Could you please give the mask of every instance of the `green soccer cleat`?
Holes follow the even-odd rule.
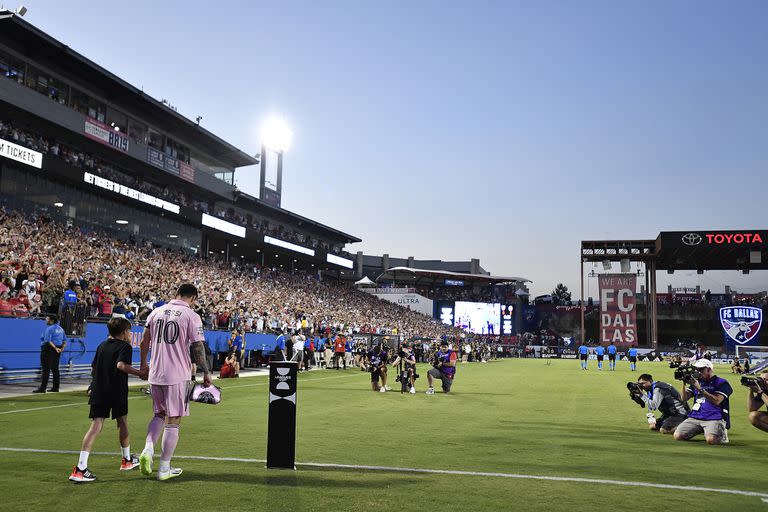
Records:
[[[150,475],[152,471],[152,465],[153,459],[152,454],[146,451],[143,451],[140,456],[139,459],[140,470],[143,475]]]
[[[177,477],[181,475],[183,471],[181,468],[170,468],[166,471],[159,470],[156,478],[160,481],[165,481]]]

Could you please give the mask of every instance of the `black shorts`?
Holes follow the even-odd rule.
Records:
[[[609,361],[615,361],[616,359],[616,355],[614,354],[609,354],[608,357],[609,357]]]
[[[663,429],[667,431],[672,431],[676,429],[686,418],[686,416],[678,415],[676,416],[670,416],[659,418],[657,421],[657,429]]]
[[[580,359],[584,361],[588,360],[588,354],[581,354],[580,357]]]
[[[128,413],[128,407],[127,396],[125,400],[109,404],[91,404],[90,407],[89,418],[93,419],[96,418],[109,418],[111,413],[111,418],[116,419],[122,416],[126,416]]]
[[[633,356],[628,356],[629,362],[632,363],[636,363],[637,361],[637,357]]]
[[[596,356],[598,361],[601,362],[603,361],[604,357],[604,356],[599,355],[597,356]]]
[[[373,370],[371,373],[371,381],[375,383],[378,383],[379,378],[382,374],[381,375],[381,370]]]

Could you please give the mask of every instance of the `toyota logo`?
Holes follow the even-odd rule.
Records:
[[[682,242],[688,246],[692,246],[699,245],[702,241],[702,236],[696,233],[689,233],[682,236]]]

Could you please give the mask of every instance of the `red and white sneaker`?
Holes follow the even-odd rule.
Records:
[[[135,455],[131,455],[130,458],[122,458],[120,467],[120,471],[128,471],[133,469],[139,466],[139,459]]]
[[[96,476],[88,469],[80,470],[76,465],[69,477],[69,480],[77,483],[90,482],[96,480]]]

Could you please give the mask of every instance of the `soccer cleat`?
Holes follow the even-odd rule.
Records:
[[[68,479],[71,481],[79,483],[87,482],[91,482],[96,480],[96,476],[87,469],[81,470],[76,466],[74,466],[73,470]]]
[[[181,475],[183,471],[181,468],[170,468],[166,471],[159,470],[157,476],[157,480],[163,481],[177,477]]]
[[[411,387],[409,391],[410,394],[415,394],[416,392],[415,388],[413,387]]]
[[[391,391],[391,387],[390,387],[387,385],[384,386],[384,387],[387,391]]]
[[[140,471],[144,475],[151,475],[152,469],[153,455],[145,450],[141,454],[139,458]]]
[[[33,390],[32,393],[45,393],[46,391],[45,389],[37,388]]]
[[[379,392],[384,393],[386,392],[386,388],[385,387],[381,387],[379,390]]]
[[[435,393],[434,388],[430,387],[426,392],[427,395],[434,395]]]
[[[127,471],[131,470],[140,465],[139,459],[133,454],[128,458],[122,458],[121,462],[120,471]]]

